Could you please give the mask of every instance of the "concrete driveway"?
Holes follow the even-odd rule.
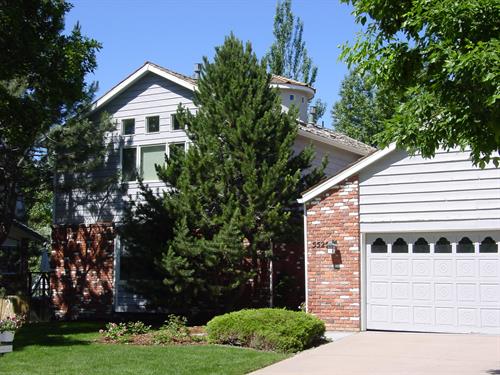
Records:
[[[255,375],[292,375],[296,374],[307,375],[320,375],[397,374],[405,375],[426,374],[441,374],[466,375],[485,374],[489,375],[500,374],[500,336],[469,334],[443,334],[388,332],[379,332],[369,331],[348,336],[328,344],[300,353],[289,359],[253,373]]]

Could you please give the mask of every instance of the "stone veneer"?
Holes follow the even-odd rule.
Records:
[[[52,299],[56,317],[63,319],[76,319],[80,317],[103,317],[112,314],[113,299],[114,243],[115,229],[112,223],[100,223],[89,225],[68,225],[54,226],[52,232],[52,241],[51,264],[54,271],[51,278]]]
[[[358,177],[354,175],[306,204],[307,216],[307,287],[308,291],[307,310],[324,321],[329,330],[355,331],[360,329],[360,249]],[[334,255],[327,253],[326,243],[331,240],[337,240],[338,252]],[[335,265],[341,268],[335,270]]]

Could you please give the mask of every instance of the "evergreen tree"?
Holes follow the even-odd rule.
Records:
[[[156,220],[154,212],[148,212],[143,219],[133,212],[144,213],[153,208],[165,216],[161,225],[166,234],[160,245],[147,245],[136,251],[142,244],[124,230],[126,246],[130,246],[130,254],[133,258],[143,251],[150,252],[163,282],[161,293],[147,293],[148,297],[156,303],[178,308],[196,305],[205,309],[213,308],[223,299],[227,309],[240,296],[244,286],[251,279],[258,283],[262,263],[271,257],[271,244],[294,235],[298,238],[302,235],[301,224],[292,213],[298,193],[323,176],[321,168],[305,173],[313,158],[313,150],[309,148],[295,155],[292,147],[297,134],[296,111],[282,113],[279,93],[269,85],[271,77],[267,72],[265,62],[259,62],[249,43],[245,45],[231,34],[217,50],[213,62],[209,62],[205,57],[194,101],[199,110],[193,114],[180,106],[178,113],[179,122],[188,124],[186,131],[192,143],[185,154],[178,150],[170,154],[165,168],[158,167],[159,178],[173,188],[157,199],[145,187],[142,194],[151,202],[139,203],[130,209],[124,229],[137,224],[146,227]],[[147,291],[143,282],[135,281],[135,287]]]
[[[285,0],[277,3],[273,32],[275,39],[266,57],[268,61],[268,65],[271,73],[304,82],[312,86],[316,80],[317,72],[317,67],[313,66],[311,58],[308,55],[303,38],[303,23],[301,19],[293,15],[291,8],[291,0]]]
[[[347,74],[341,84],[340,93],[340,100],[333,105],[331,113],[335,130],[344,133],[349,136],[360,141],[373,146],[377,146],[377,140],[376,136],[384,130],[384,121],[390,117],[393,110],[392,101],[386,97],[382,99],[373,83],[368,75],[363,76],[358,71],[354,70]]]

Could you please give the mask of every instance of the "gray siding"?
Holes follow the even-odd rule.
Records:
[[[175,113],[180,102],[194,112],[195,108],[192,99],[191,91],[154,74],[148,74],[106,105],[102,110],[108,112],[113,118],[117,126],[115,132],[111,135],[115,146],[113,154],[109,157],[104,170],[96,172],[96,177],[108,173],[113,173],[120,170],[121,156],[121,148],[160,144],[165,146],[167,151],[169,143],[187,142],[187,136],[183,130],[173,130],[171,126],[171,115]],[[134,198],[138,197],[138,184],[133,182],[123,184],[116,190],[93,196],[87,196],[75,191],[68,194],[58,194],[55,203],[55,224],[74,223],[93,223],[99,221],[118,221],[122,218],[123,204],[130,196]],[[160,131],[155,133],[146,133],[145,125],[146,116],[160,115]],[[121,119],[135,118],[135,135],[121,136]],[[159,182],[151,182],[147,184],[158,192],[165,187]]]
[[[322,142],[315,141],[299,135],[296,140],[294,146],[294,151],[299,152],[312,143],[315,151],[315,158],[312,163],[313,167],[320,166],[324,156],[328,156],[328,164],[325,170],[325,175],[329,177],[336,174],[350,164],[357,160],[360,156]]]
[[[438,152],[434,159],[425,159],[419,156],[410,157],[405,152],[395,151],[380,161],[362,171],[360,175],[360,215],[361,231],[368,232],[462,230],[484,230],[500,228],[500,171],[491,164],[482,169],[473,166],[466,151]]]

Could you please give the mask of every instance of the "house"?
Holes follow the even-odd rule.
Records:
[[[330,330],[363,330],[372,329],[404,331],[500,333],[500,170],[491,163],[483,169],[474,166],[469,158],[469,153],[457,150],[438,151],[433,159],[425,159],[418,155],[411,156],[393,146],[374,152],[305,192],[299,202],[304,204],[306,256],[306,296],[307,310],[324,320]]]
[[[96,120],[103,111],[111,115],[116,124],[116,131],[109,135],[114,147],[106,162],[106,168],[97,175],[121,171],[122,183],[118,187],[101,194],[90,196],[74,191],[68,193],[56,192],[55,202],[52,253],[52,265],[55,271],[52,282],[53,300],[58,316],[75,317],[82,314],[105,315],[115,312],[146,311],[145,300],[126,290],[126,252],[114,230],[122,218],[125,201],[138,198],[139,186],[136,180],[136,171],[142,174],[145,183],[158,194],[167,187],[157,179],[154,165],[164,163],[164,154],[176,146],[185,149],[189,146],[189,140],[182,126],[176,120],[175,113],[180,103],[191,111],[197,111],[192,99],[197,86],[196,78],[186,76],[146,61],[146,63],[106,93],[95,102],[90,116]],[[341,134],[307,123],[307,107],[314,95],[314,89],[306,84],[280,76],[273,76],[271,85],[280,89],[283,111],[288,110],[293,105],[299,108],[298,134],[294,147],[299,150],[312,142],[318,154],[314,163],[319,164],[324,154],[329,154],[329,163],[326,169],[326,175],[333,175],[349,164],[373,151],[371,147]],[[288,252],[295,258],[290,260],[303,281],[303,249]]]

